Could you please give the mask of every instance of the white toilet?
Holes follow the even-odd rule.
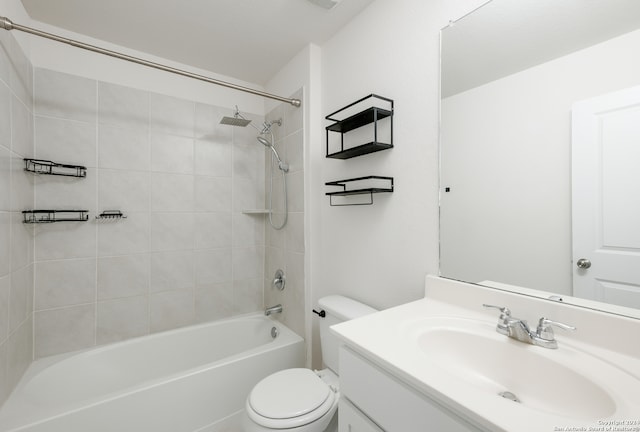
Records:
[[[329,330],[329,326],[345,321],[376,312],[375,309],[351,299],[336,294],[319,299],[319,305],[326,315],[320,320],[320,332],[323,361],[327,368],[320,371],[314,371],[302,368],[287,369],[274,373],[260,381],[252,390],[247,399],[243,426],[245,432],[267,432],[277,430],[299,432],[323,432],[331,425],[336,425],[332,421],[336,415],[340,395],[338,385],[338,340]]]

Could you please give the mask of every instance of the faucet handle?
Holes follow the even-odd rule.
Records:
[[[497,306],[495,305],[483,304],[483,307],[497,309],[501,312],[498,323],[496,327],[496,331],[502,334],[508,335],[509,331],[508,327],[511,320],[511,311],[506,307]]]
[[[511,311],[506,307],[497,306],[495,305],[483,304],[483,307],[490,308],[498,309],[501,312],[500,319],[503,319],[511,316]]]
[[[552,326],[555,326],[564,330],[576,330],[576,327],[570,325],[555,321],[542,317],[539,321],[536,332],[536,337],[545,340],[550,341],[554,340],[554,334]]]

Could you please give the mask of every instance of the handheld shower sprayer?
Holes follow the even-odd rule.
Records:
[[[275,125],[282,126],[282,119],[268,121],[264,121],[261,129],[252,124],[250,119],[246,119],[240,112],[236,105],[233,117],[224,116],[219,123],[232,126],[245,127],[250,124],[258,133],[256,138],[257,142],[268,148],[272,151],[272,159],[274,156],[278,163],[278,169],[283,172],[282,184],[283,182],[284,219],[280,225],[276,225],[273,221],[273,182],[274,178],[273,167],[273,162],[271,165],[270,180],[269,207],[270,205],[269,220],[272,227],[277,230],[281,229],[286,225],[288,216],[287,201],[287,184],[285,175],[289,170],[289,165],[281,159],[274,145],[275,140],[272,128]]]

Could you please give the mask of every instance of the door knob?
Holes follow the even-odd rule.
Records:
[[[582,258],[578,260],[576,264],[578,268],[583,269],[587,269],[591,267],[591,261],[587,259],[583,258]]]

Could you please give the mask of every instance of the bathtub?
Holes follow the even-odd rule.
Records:
[[[21,381],[0,411],[0,431],[49,432],[215,432],[238,429],[228,426],[241,413],[249,391],[262,378],[278,370],[293,367],[302,367],[304,363],[304,342],[300,337],[277,321],[258,313],[169,331],[75,353],[37,360],[29,368]],[[272,337],[274,326],[278,336]]]

